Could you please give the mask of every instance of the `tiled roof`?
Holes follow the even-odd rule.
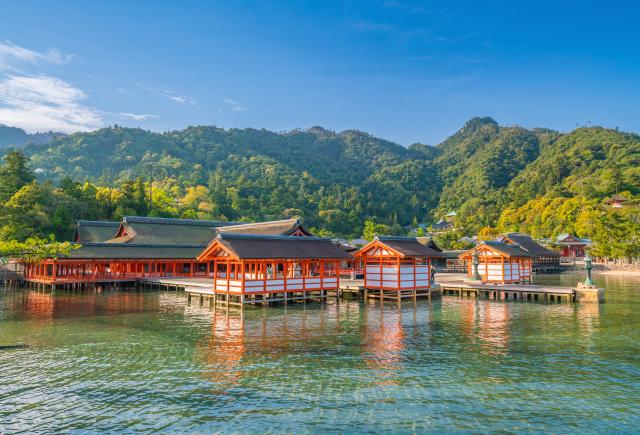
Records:
[[[72,250],[66,258],[79,259],[103,259],[107,260],[112,259],[116,260],[127,259],[184,259],[195,260],[199,254],[207,246],[203,245],[190,245],[186,244],[176,245],[134,244],[96,243],[83,243],[79,249]]]
[[[165,225],[196,226],[217,227],[229,225],[235,225],[239,223],[235,222],[218,221],[206,220],[185,219],[169,218],[151,217],[131,216],[124,216],[121,222],[130,224],[133,223],[152,224]]]
[[[383,237],[381,236],[377,238],[380,242],[405,256],[412,257],[442,257],[441,253],[419,242],[416,238],[402,237]]]
[[[557,252],[548,249],[538,243],[529,236],[525,234],[519,233],[507,233],[502,237],[508,239],[517,244],[533,256],[538,257],[558,257],[560,254]]]
[[[462,250],[444,250],[443,249],[442,254],[446,259],[458,259],[460,255],[461,254],[466,251]]]
[[[494,241],[485,241],[477,245],[475,249],[480,248],[483,244],[490,246],[495,250],[509,257],[532,257],[533,255],[517,245]]]
[[[103,242],[112,238],[115,234],[119,225],[119,222],[98,221],[78,220],[76,224],[76,228],[74,234],[73,241],[82,242]]]
[[[342,248],[333,243],[330,238],[282,236],[246,235],[221,233],[212,244],[219,243],[239,259],[349,259],[353,257]]]
[[[119,236],[107,241],[110,243],[147,244],[208,244],[215,238],[217,233],[257,234],[272,235],[289,235],[299,231],[305,235],[312,235],[301,223],[298,219],[293,219],[252,223],[245,223],[182,219],[137,217],[133,216],[128,216],[123,218],[118,231]]]
[[[274,235],[290,235],[299,230],[299,231],[308,236],[312,235],[302,224],[299,219],[288,219],[286,220],[282,220],[262,222],[242,224],[235,224],[217,228],[217,232],[226,234],[230,233],[239,234],[251,234]]]

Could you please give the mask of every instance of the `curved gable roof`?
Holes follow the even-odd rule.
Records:
[[[459,255],[459,258],[468,258],[472,255],[474,251],[483,250],[485,249],[509,258],[514,257],[530,257],[534,256],[522,248],[518,245],[495,241],[485,241],[480,243],[473,248],[464,252]]]
[[[353,258],[350,254],[335,244],[330,238],[310,237],[279,236],[228,234],[220,233],[217,237],[198,257],[198,261],[205,261],[213,257],[221,248],[233,257],[241,260],[264,259],[348,259]]]
[[[377,245],[382,245],[392,250],[402,257],[419,257],[428,258],[426,257],[437,258],[442,257],[441,253],[419,242],[416,238],[402,237],[390,237],[376,236],[374,240],[356,252],[353,256],[362,256],[372,248]]]
[[[103,242],[110,239],[115,235],[120,224],[119,222],[99,221],[78,220],[75,229],[73,239],[74,242],[89,242],[87,243]]]
[[[115,237],[106,242],[111,243],[150,244],[162,245],[167,244],[196,244],[207,245],[215,236],[215,229],[223,226],[236,224],[232,222],[202,220],[125,216],[120,224]]]
[[[528,252],[534,256],[539,257],[548,257],[559,256],[559,253],[548,249],[538,243],[529,236],[525,234],[519,233],[506,233],[503,237],[506,241],[510,241],[518,245]]]

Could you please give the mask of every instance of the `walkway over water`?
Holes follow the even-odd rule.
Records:
[[[551,285],[521,284],[475,284],[464,281],[465,274],[439,274],[436,278],[443,296],[468,297],[495,300],[531,301],[544,302],[575,302],[576,288]],[[192,296],[200,298],[201,302],[214,296],[210,278],[164,277],[166,278],[146,278],[140,280],[141,285],[159,289],[176,290],[180,289],[186,292],[190,300]],[[346,293],[358,296],[364,294],[364,280],[350,279],[341,279],[339,293],[331,292],[337,297],[341,297]],[[269,302],[294,301],[300,299],[295,297],[286,298],[281,294]],[[327,291],[313,295],[312,299],[327,297]],[[368,298],[378,298],[376,291],[368,293]],[[382,299],[398,299],[386,296]],[[209,301],[214,305],[216,302]]]

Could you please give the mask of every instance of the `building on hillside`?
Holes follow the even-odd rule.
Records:
[[[328,291],[337,291],[339,287],[339,262],[352,258],[350,254],[327,238],[235,234],[221,232],[216,238],[197,258],[200,263],[210,265],[213,281],[213,292],[216,298],[221,297],[226,304],[264,303],[272,301],[290,301],[312,297],[325,298]]]
[[[431,229],[430,232],[435,233],[439,233],[449,231],[454,229],[454,227],[453,223],[444,219],[440,219],[437,223],[431,225]]]
[[[358,248],[364,246],[369,243],[369,241],[363,238],[356,238],[358,239],[354,239],[350,240],[349,244]]]
[[[528,235],[521,233],[514,232],[499,236],[496,240],[510,244],[514,244],[519,246],[532,255],[532,269],[534,272],[555,271],[560,270],[560,253],[546,248],[537,242]]]
[[[591,242],[589,239],[585,239],[579,238],[570,234],[564,233],[558,236],[556,240],[557,245],[561,248],[561,256],[563,257],[575,259],[576,258],[581,258],[585,256],[587,247],[590,246]]]
[[[456,218],[457,218],[457,214],[455,211],[451,211],[445,215],[445,220],[449,222],[454,223]]]
[[[73,242],[90,243],[103,242],[113,238],[117,232],[120,222],[96,221],[80,220],[76,222],[76,226],[72,240]]]
[[[466,260],[468,269],[467,273],[469,277],[473,277],[474,272],[473,257],[477,254],[478,262],[478,272],[482,282],[497,283],[505,284],[510,283],[531,282],[532,268],[532,255],[516,244],[509,244],[504,242],[492,241],[486,241],[477,245],[473,248],[464,252],[459,255],[460,259]]]
[[[629,200],[626,198],[619,195],[614,195],[604,201],[606,204],[613,208],[623,208]]]
[[[378,298],[375,291],[379,291],[379,298],[391,297],[399,299],[403,297],[430,296],[432,265],[432,260],[443,256],[439,252],[419,242],[415,238],[397,237],[378,237],[352,255],[357,258],[362,260],[364,268],[364,286],[366,292],[374,291],[373,295]]]

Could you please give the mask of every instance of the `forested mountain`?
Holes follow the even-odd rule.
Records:
[[[0,124],[0,150],[9,146],[20,147],[30,142],[39,143],[44,143],[53,139],[54,137],[64,135],[61,133],[48,132],[29,134],[22,129],[16,127],[12,127]]]
[[[299,214],[319,232],[359,237],[366,219],[381,225],[380,231],[402,233],[402,226],[435,220],[452,210],[458,211],[458,234],[474,234],[485,226],[484,231],[527,230],[540,237],[552,237],[565,230],[597,239],[595,222],[624,228],[617,237],[637,241],[639,222],[637,202],[640,191],[640,136],[601,128],[583,128],[567,133],[517,127],[501,127],[492,118],[474,118],[440,145],[414,144],[407,148],[353,129],[338,133],[319,127],[282,133],[251,129],[222,129],[205,125],[164,133],[115,126],[91,132],[60,137],[43,144],[31,143],[24,148],[32,169],[37,169],[38,179],[19,189],[4,205],[31,198],[47,225],[36,223],[18,233],[20,237],[31,232],[54,232],[61,238],[77,218],[117,219],[123,214],[133,214],[238,220],[275,219]],[[615,193],[631,199],[623,211],[611,211],[602,201]],[[0,235],[18,237],[7,223]],[[154,178],[152,201],[149,205],[149,179]],[[47,198],[40,205],[35,198]]]

